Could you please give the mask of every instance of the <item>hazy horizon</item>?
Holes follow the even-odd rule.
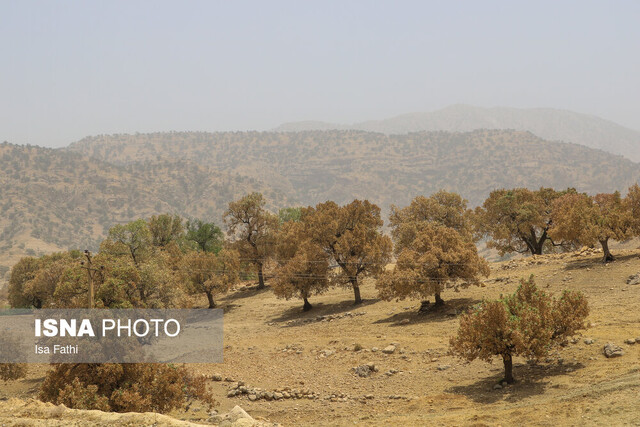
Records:
[[[597,116],[640,131],[640,58],[635,54],[640,40],[640,3],[631,1],[601,2],[540,2],[526,5],[507,2],[281,2],[119,2],[101,3],[25,1],[0,3],[3,68],[0,88],[4,101],[0,110],[0,141],[61,147],[89,135],[165,131],[270,130],[285,122],[312,120],[347,124],[435,110],[459,103],[483,107],[554,108]]]

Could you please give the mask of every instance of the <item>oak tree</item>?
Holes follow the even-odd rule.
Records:
[[[557,239],[575,240],[582,245],[591,246],[599,242],[603,250],[603,261],[607,262],[615,260],[609,249],[609,240],[622,241],[632,237],[634,223],[631,209],[628,201],[622,198],[619,192],[598,194],[592,197],[586,194],[568,194],[554,201],[553,216],[553,226],[550,231],[551,236]]]
[[[391,260],[392,243],[390,238],[382,234],[381,230],[383,223],[380,214],[380,208],[366,200],[356,200],[342,207],[330,201],[303,210],[302,218],[307,225],[307,229],[313,243],[322,248],[334,263],[340,267],[337,274],[331,276],[332,283],[353,288],[355,304],[362,303],[360,291],[361,279],[365,277],[376,277],[384,271],[386,264]]]
[[[539,359],[547,355],[551,348],[585,327],[584,322],[589,312],[587,301],[582,293],[574,291],[564,291],[560,298],[556,299],[537,288],[532,277],[527,280],[522,280],[520,286],[514,294],[498,301],[484,301],[462,316],[457,336],[450,339],[451,350],[460,357],[469,361],[479,358],[488,362],[494,357],[502,357],[504,368],[504,380],[508,383],[513,383],[513,356],[522,356],[532,359]]]
[[[222,248],[224,235],[218,226],[211,222],[207,222],[197,219],[192,219],[187,222],[187,227],[186,240],[195,243],[200,250],[208,252],[218,252]]]
[[[312,295],[324,293],[330,287],[329,276],[329,256],[321,247],[312,241],[305,228],[305,224],[293,221],[289,221],[284,223],[279,234],[277,249],[277,266],[272,287],[274,294],[279,298],[291,299],[296,297],[303,300],[303,310],[308,312],[312,307],[309,299]]]
[[[490,237],[487,247],[497,249],[501,255],[512,252],[527,253],[534,255],[542,255],[545,246],[566,245],[570,242],[554,242],[549,235],[549,229],[552,224],[552,213],[553,201],[565,193],[576,193],[572,188],[563,192],[559,192],[549,188],[544,188],[534,191],[525,188],[507,189],[494,190],[485,201],[482,207],[478,207],[475,212],[476,228],[478,235]]]
[[[207,297],[210,309],[216,307],[215,296],[221,294],[226,293],[233,284],[237,283],[240,265],[238,253],[233,250],[223,249],[217,253],[201,251],[192,251],[187,253],[183,260],[183,273],[187,283],[187,290],[192,294],[200,294],[204,293]]]
[[[487,262],[479,256],[475,245],[468,235],[464,235],[452,228],[433,222],[424,221],[414,224],[413,239],[409,244],[404,245],[397,257],[395,268],[382,274],[376,284],[380,298],[387,300],[411,298],[423,300],[421,310],[426,309],[426,301],[429,296],[435,296],[436,306],[443,305],[441,294],[444,289],[452,287],[456,289],[473,285],[479,285],[481,276],[488,276],[490,271]],[[402,226],[408,227],[409,223]]]
[[[256,266],[259,284],[258,289],[265,288],[264,276],[264,267],[273,252],[279,222],[278,217],[265,209],[265,201],[261,193],[252,193],[236,201],[229,203],[229,207],[224,216],[224,221],[228,228],[228,236],[236,238],[236,247],[243,259]]]
[[[162,214],[152,216],[148,221],[148,226],[151,236],[152,244],[157,247],[165,247],[173,242],[178,242],[183,237],[185,230],[181,217],[177,215]]]

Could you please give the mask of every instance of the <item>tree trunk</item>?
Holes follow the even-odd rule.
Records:
[[[313,307],[310,303],[306,297],[304,297],[304,302],[303,311],[306,311],[304,312],[311,310]]]
[[[354,296],[355,300],[354,304],[361,304],[362,300],[359,287],[357,282],[357,278],[349,280],[351,282],[354,292]]]
[[[615,260],[609,249],[608,243],[608,239],[604,240],[601,240],[600,243],[603,249],[603,262],[605,263],[610,262]]]
[[[258,264],[258,290],[264,289],[265,287],[263,272],[263,266],[260,262],[260,264]]]
[[[513,372],[513,368],[512,355],[510,354],[506,354],[508,355],[503,355],[504,369],[504,379],[508,384],[512,384],[514,383]]]
[[[209,306],[209,307],[207,308],[212,309],[216,307],[216,304],[214,300],[212,292],[206,292],[207,298],[208,298]]]
[[[441,292],[436,292],[435,295],[435,305],[436,307],[443,306],[444,304],[444,300],[441,298],[440,293]]]

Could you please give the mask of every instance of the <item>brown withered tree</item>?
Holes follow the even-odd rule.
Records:
[[[224,221],[228,228],[228,235],[235,238],[236,248],[239,252],[242,259],[257,267],[258,289],[263,289],[265,285],[264,278],[264,265],[273,253],[279,222],[278,217],[265,209],[265,201],[261,193],[251,193],[236,201],[229,203],[229,207],[224,216]]]
[[[288,299],[299,297],[303,300],[303,312],[313,308],[308,299],[313,295],[321,294],[330,288],[329,275],[329,256],[321,247],[312,241],[305,228],[305,224],[297,221],[287,221],[282,226],[279,235],[276,253],[278,257],[274,280],[271,286],[276,297]]]
[[[339,267],[339,273],[330,276],[332,283],[353,289],[355,304],[363,303],[360,292],[361,279],[365,277],[376,277],[383,272],[386,265],[391,260],[392,243],[390,238],[382,234],[381,230],[383,223],[380,214],[380,208],[366,200],[355,200],[349,204],[342,206],[330,201],[303,210],[302,215],[312,242],[322,248]]]
[[[557,242],[551,239],[549,232],[552,222],[552,215],[553,201],[564,194],[576,193],[574,189],[559,192],[550,188],[544,188],[534,191],[524,188],[493,190],[482,206],[475,210],[476,230],[479,236],[485,236],[490,238],[487,244],[488,247],[497,249],[501,255],[512,252],[527,253],[534,255],[539,255],[543,254],[545,247],[562,246],[569,246],[572,242]]]
[[[392,205],[389,219],[396,251],[398,252],[406,247],[412,240],[412,230],[413,224],[425,222],[439,224],[454,229],[463,235],[471,237],[473,233],[473,211],[467,208],[467,201],[458,194],[441,190],[428,197],[422,196],[415,197],[408,206],[402,208]],[[402,227],[408,223],[409,227]]]
[[[600,242],[603,250],[603,261],[607,262],[615,260],[609,249],[609,240],[623,241],[633,236],[633,217],[629,201],[622,198],[619,192],[614,193],[600,194],[592,197],[586,194],[568,194],[556,200],[553,209],[553,226],[550,231],[550,235],[556,239],[573,240],[588,247]]]
[[[182,261],[182,269],[185,279],[186,277],[187,291],[191,294],[200,294],[204,293],[207,297],[210,309],[216,308],[215,296],[221,294],[225,293],[238,281],[240,265],[239,256],[236,251],[224,249],[217,253],[201,251],[191,251],[186,254]]]
[[[490,271],[487,262],[479,256],[475,244],[471,240],[454,229],[439,224],[427,222],[415,223],[414,237],[411,243],[402,248],[397,256],[396,266],[393,270],[384,272],[379,278],[376,284],[380,298],[387,300],[411,298],[423,300],[421,310],[427,309],[428,297],[434,296],[436,306],[441,306],[444,302],[440,294],[447,288],[454,287],[465,287],[471,285],[479,285],[481,276],[488,276]]]
[[[450,339],[451,350],[460,357],[469,361],[478,358],[489,362],[494,357],[502,357],[504,366],[504,382],[513,383],[513,356],[522,356],[531,359],[539,359],[547,355],[551,348],[585,327],[584,322],[589,312],[587,300],[580,292],[564,291],[560,298],[556,299],[537,288],[532,277],[527,280],[522,280],[521,285],[513,295],[497,301],[485,301],[478,305],[460,318],[460,326],[456,337]]]
[[[390,218],[395,254],[397,258],[395,268],[382,274],[376,285],[380,297],[386,300],[412,298],[423,300],[421,311],[428,307],[428,297],[433,295],[437,306],[444,304],[440,294],[447,287],[458,287],[479,284],[479,277],[489,275],[488,263],[478,255],[474,240],[472,217],[472,211],[467,208],[467,202],[458,194],[444,191],[440,191],[428,197],[420,196],[413,199],[409,205],[403,208],[393,206]]]

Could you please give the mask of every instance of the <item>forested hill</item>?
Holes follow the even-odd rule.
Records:
[[[640,161],[640,132],[595,116],[564,110],[545,108],[514,108],[500,107],[486,108],[468,105],[453,105],[436,111],[409,113],[386,119],[366,121],[349,125],[310,121],[286,123],[277,128],[278,131],[292,131],[342,129],[354,129],[392,134],[401,134],[422,131],[439,131],[464,132],[479,129],[511,129],[529,131],[547,140],[575,143],[625,156],[634,161]]]
[[[271,207],[288,204],[286,197],[251,178],[226,172],[219,172],[205,166],[179,159],[162,158],[153,162],[141,162],[124,166],[112,164],[74,152],[30,146],[19,146],[0,143],[0,286],[9,267],[22,256],[70,248],[94,248],[104,238],[108,229],[115,224],[166,212],[221,222],[221,217],[229,202],[251,191],[262,191],[272,202]]]
[[[407,202],[416,194],[428,194],[441,189],[459,192],[473,204],[480,204],[491,190],[496,188],[523,186],[533,188],[548,186],[559,188],[574,187],[590,193],[624,190],[639,177],[640,166],[620,156],[578,145],[545,141],[526,131],[498,130],[479,130],[463,133],[441,132],[425,132],[396,135],[348,130],[334,131],[274,132],[238,132],[216,133],[186,132],[99,136],[86,138],[67,149],[99,160],[124,165],[168,159],[182,159],[224,172],[250,176],[304,204],[312,204],[330,199],[341,203],[357,198],[367,198],[386,207]]]

